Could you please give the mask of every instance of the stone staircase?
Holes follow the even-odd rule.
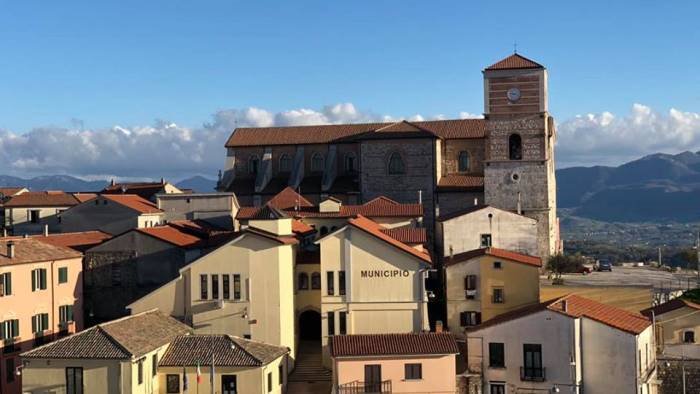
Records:
[[[321,347],[320,342],[310,341],[302,341],[300,343],[294,370],[288,377],[288,382],[312,382],[331,381],[331,371],[323,367],[322,362]]]

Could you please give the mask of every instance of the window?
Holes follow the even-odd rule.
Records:
[[[542,352],[540,344],[523,344],[524,366],[521,372],[521,380],[529,380],[533,381],[544,380],[544,370],[542,367]]]
[[[496,304],[500,304],[505,302],[504,297],[504,289],[502,288],[493,288],[493,296],[492,303]]]
[[[74,321],[73,314],[73,305],[62,305],[64,306],[59,306],[59,322],[64,324],[70,322]]]
[[[0,274],[0,297],[10,295],[12,294],[12,286],[11,273],[9,272],[5,272],[7,273]]]
[[[278,367],[278,384],[281,385],[284,383],[284,364],[280,363]]]
[[[212,299],[218,299],[219,297],[219,276],[218,274],[214,274],[212,275],[211,276],[211,282],[212,290],[211,288],[212,295]]]
[[[249,158],[248,165],[248,167],[249,173],[253,175],[257,175],[259,168],[259,158],[254,155]]]
[[[481,323],[481,313],[474,311],[466,311],[460,313],[460,326],[464,327],[477,325]]]
[[[40,268],[42,269],[36,269],[32,270],[32,291],[43,290],[47,289],[46,278],[46,269]]]
[[[139,385],[143,384],[143,377],[144,379],[143,372],[144,374],[143,367],[144,360],[143,358],[137,361],[137,363],[138,370],[137,371],[137,375],[138,383]]]
[[[481,248],[490,247],[492,246],[492,239],[491,234],[481,234],[480,238],[480,242]]]
[[[335,334],[335,317],[334,312],[327,312],[327,323],[328,335],[331,336]]]
[[[311,288],[314,290],[319,290],[321,287],[321,282],[320,273],[316,272],[313,272],[311,276]]]
[[[502,262],[498,261],[494,261],[493,264],[493,268],[496,269],[502,269]]]
[[[6,361],[6,379],[8,383],[10,383],[14,382],[15,376],[15,367],[14,358],[8,358]]]
[[[504,343],[489,343],[489,367],[494,368],[505,368],[504,355]]]
[[[234,300],[240,300],[241,298],[241,278],[240,274],[234,274],[233,277],[234,298]]]
[[[226,299],[230,299],[230,277],[227,273],[222,276],[222,286],[223,298]]]
[[[461,172],[465,172],[469,171],[469,153],[466,151],[462,151],[459,153],[458,160],[458,171]]]
[[[66,394],[83,394],[83,368],[79,367],[68,367],[65,369],[66,381]]]
[[[350,152],[345,155],[344,167],[346,172],[353,172],[357,171],[356,161],[356,157],[354,153]]]
[[[405,166],[400,154],[397,152],[393,152],[390,157],[388,167],[388,173],[391,175],[397,175],[404,174],[405,170]]]
[[[298,274],[298,290],[308,290],[309,288],[309,282],[308,274],[307,274],[303,272]]]
[[[340,271],[338,272],[339,288],[339,294],[341,295],[345,295],[346,293],[345,273],[345,271]]]
[[[279,166],[279,171],[282,172],[291,172],[292,166],[292,161],[289,155],[285,154],[281,154],[283,155],[280,157]]]
[[[694,331],[685,331],[683,335],[683,342],[686,343],[695,343],[695,335]]]
[[[29,210],[29,215],[31,224],[32,223],[39,223],[40,219],[40,210]]]
[[[347,313],[343,311],[339,312],[339,331],[340,335],[346,335],[347,331]]]
[[[32,332],[38,335],[42,335],[44,330],[48,330],[49,326],[48,321],[48,313],[40,313],[32,316]]]
[[[180,375],[178,374],[167,374],[166,377],[166,393],[171,394],[180,394]]]
[[[157,367],[158,361],[157,354],[153,354],[152,357],[152,375],[154,378],[157,374]]]
[[[272,391],[272,372],[268,372],[267,377],[267,391],[270,392]]]
[[[422,364],[418,363],[411,363],[409,364],[405,364],[405,380],[417,380],[422,379]]]
[[[323,156],[319,153],[318,152],[313,154],[312,158],[311,169],[312,172],[322,172],[324,169],[324,160]]]
[[[7,320],[0,323],[0,340],[4,340],[7,341],[19,336],[19,319],[10,319],[12,320]]]
[[[477,275],[466,275],[464,281],[465,293],[465,297],[468,299],[475,299],[476,295],[477,287]]]
[[[335,291],[334,290],[334,272],[332,271],[327,271],[327,294],[330,295],[334,295]]]
[[[490,394],[506,394],[505,387],[505,383],[490,383]]]
[[[113,263],[112,265],[111,263],[111,278],[112,286],[121,286],[122,280],[122,275],[121,264],[117,263]]]
[[[508,141],[509,147],[509,160],[522,160],[522,140],[520,135],[516,134],[511,134]]]
[[[203,301],[204,300],[208,299],[208,277],[206,274],[202,274],[201,276],[200,274],[200,297]]]
[[[58,282],[59,284],[63,283],[67,283],[68,279],[68,268],[66,267],[59,267],[58,270]]]

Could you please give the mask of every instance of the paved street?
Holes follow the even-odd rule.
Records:
[[[680,289],[692,288],[697,287],[697,275],[688,273],[672,273],[657,269],[646,267],[614,267],[612,272],[593,272],[587,275],[574,274],[570,275],[563,275],[566,285],[577,286],[632,286]],[[542,276],[540,282],[544,285],[548,285],[552,283],[546,276]]]

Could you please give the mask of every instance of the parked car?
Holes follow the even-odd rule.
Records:
[[[589,274],[593,271],[587,266],[582,266],[578,269],[578,273],[585,275]]]
[[[596,267],[597,271],[601,272],[604,271],[612,271],[612,263],[608,260],[599,260]]]

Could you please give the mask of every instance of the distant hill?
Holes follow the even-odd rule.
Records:
[[[652,221],[671,222],[687,222],[700,221],[700,152],[684,152],[676,155],[664,154],[652,154],[616,167],[597,166],[593,167],[575,167],[557,170],[558,206],[566,209],[570,215],[609,222],[648,222]]]
[[[191,189],[197,192],[203,193],[214,192],[217,182],[216,180],[212,180],[201,176],[193,176],[195,177],[187,178],[175,184],[179,188],[187,189]]]
[[[56,175],[42,176],[26,179],[10,176],[0,175],[0,186],[5,187],[12,187],[16,186],[25,187],[31,190],[39,191],[40,190],[61,190],[71,192],[81,192],[100,191],[107,185],[108,181],[104,180],[90,181],[86,181],[75,177],[64,175]]]

